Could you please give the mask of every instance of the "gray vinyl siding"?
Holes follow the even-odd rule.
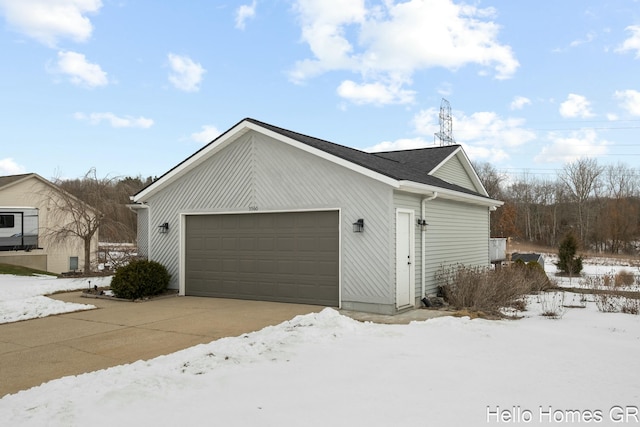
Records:
[[[390,285],[392,267],[388,251],[382,248],[390,248],[389,215],[393,201],[393,191],[389,186],[314,155],[250,130],[238,139],[148,199],[151,225],[169,222],[169,231],[165,234],[156,233],[152,225],[150,253],[153,259],[164,264],[172,275],[171,288],[177,288],[179,283],[180,213],[259,212],[305,210],[339,209],[341,220],[341,254],[342,302],[354,301],[371,304],[392,305],[396,301]],[[365,220],[364,233],[353,233],[351,224],[360,218]]]
[[[421,218],[421,197],[414,194],[399,192],[394,192],[394,201],[393,218],[392,220],[394,233],[396,228],[396,221],[395,208],[409,209],[414,211],[416,220]],[[414,262],[415,268],[415,295],[417,299],[422,298],[421,291],[421,285],[422,279],[421,275],[422,271],[422,248],[421,239],[422,239],[420,227],[418,227],[416,222],[415,227],[415,258]],[[396,240],[394,235],[392,242],[392,257],[391,259],[395,261]],[[393,283],[396,283],[395,276],[396,269],[394,264],[392,272],[393,272]]]
[[[473,191],[479,191],[480,189],[476,188],[471,178],[463,166],[457,155],[448,160],[437,169],[433,175],[434,176],[450,183],[455,184]]]
[[[468,266],[489,266],[489,242],[488,208],[484,207],[460,203],[438,198],[426,203],[426,219],[427,223],[425,256],[426,260],[425,285],[425,292],[429,295],[434,295],[437,290],[436,273],[442,267],[447,267],[457,264]]]
[[[139,256],[144,257],[148,257],[149,242],[148,229],[149,231],[148,210],[146,209],[136,209],[137,219],[137,251]]]

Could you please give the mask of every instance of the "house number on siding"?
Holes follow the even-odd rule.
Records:
[[[248,208],[249,211],[258,211],[258,206],[250,205]]]

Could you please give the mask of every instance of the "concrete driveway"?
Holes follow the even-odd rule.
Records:
[[[202,343],[207,343],[222,337],[237,336],[288,320],[297,315],[321,311],[323,307],[306,305],[191,297],[170,297],[138,303],[82,298],[80,291],[51,296],[58,300],[95,305],[98,309],[0,325],[0,397],[33,387],[47,381],[65,376],[80,374],[140,360],[144,360],[167,354]]]

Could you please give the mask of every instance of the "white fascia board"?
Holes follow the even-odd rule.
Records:
[[[447,189],[440,187],[408,181],[399,181],[400,185],[399,190],[414,193],[426,195],[430,196],[437,192],[439,198],[463,202],[492,207],[502,206],[504,202],[498,200],[490,199],[465,193]]]
[[[128,207],[130,210],[134,211],[144,209],[148,209],[149,207],[148,205],[140,203],[134,203],[132,204],[128,204],[124,206]]]
[[[489,196],[474,168],[470,160],[462,148],[459,153],[465,158],[464,166],[467,171],[470,175],[475,185],[479,188],[481,188],[484,193],[484,195]]]
[[[253,123],[245,120],[241,122],[183,162],[133,198],[133,202],[139,202],[155,193],[216,153],[225,147],[230,143],[250,130],[260,133],[309,153],[330,161],[334,163],[347,168],[396,188],[399,186],[398,181],[389,177],[353,163],[280,134]]]
[[[429,172],[429,175],[433,175],[435,172],[452,158],[456,156],[457,154],[461,149],[460,145],[456,150],[455,150],[441,162]]]

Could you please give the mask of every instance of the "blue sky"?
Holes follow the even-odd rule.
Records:
[[[34,172],[46,178],[77,178],[95,166],[98,176],[159,176],[246,116],[299,132],[363,150],[390,150],[433,145],[442,97],[451,102],[454,136],[473,161],[492,163],[501,172],[551,178],[564,164],[585,156],[595,156],[601,164],[622,163],[640,169],[640,0],[565,0],[557,2],[524,1],[378,0],[163,1],[141,0],[0,0],[0,49],[4,59],[0,70],[1,116],[0,175]]]

